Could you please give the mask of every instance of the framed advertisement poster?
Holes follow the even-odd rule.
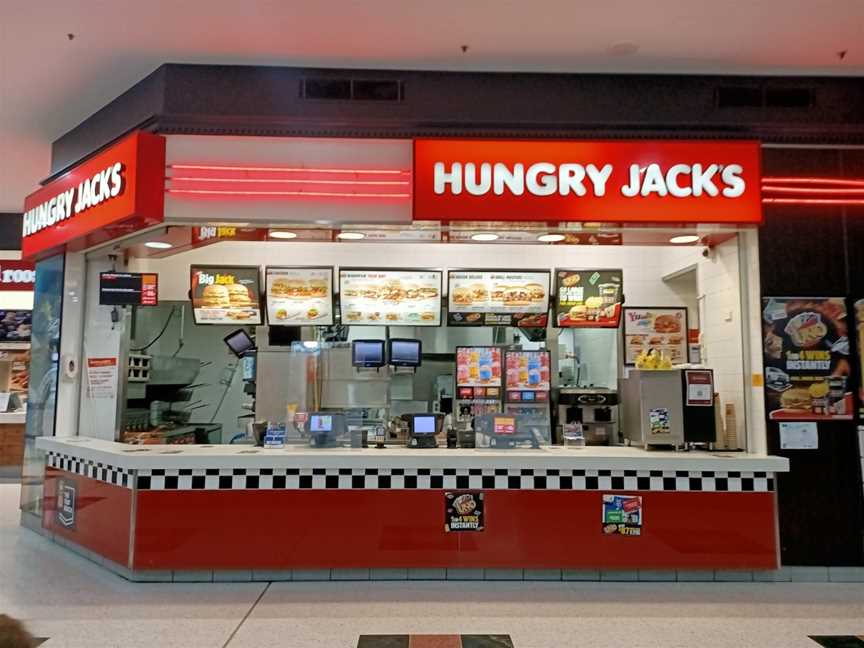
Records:
[[[687,309],[683,307],[623,307],[623,318],[624,356],[626,365],[634,365],[637,357],[642,351],[646,352],[652,349],[659,353],[665,353],[673,364],[688,363],[688,324]]]
[[[623,272],[619,269],[594,270],[590,269],[579,270],[555,269],[556,300],[553,325],[562,328],[617,328],[620,323],[623,300]]]
[[[191,297],[195,324],[260,325],[262,321],[261,310],[260,268],[256,266],[191,266]]]
[[[435,269],[392,269],[346,268],[339,270],[341,324],[346,325],[441,326],[441,302],[443,271]]]
[[[771,420],[780,421],[815,421],[850,420],[853,416],[853,397],[850,381],[850,344],[845,300],[841,297],[765,297],[762,301],[763,355],[765,368],[765,387],[766,409]]]
[[[864,423],[864,298],[854,301],[853,306],[855,321],[858,356],[859,378],[859,418]]]
[[[476,346],[472,347],[456,347],[456,368],[457,372],[456,381],[456,386],[469,388],[482,387],[502,387],[502,347],[491,346]]]
[[[507,351],[505,355],[506,372],[505,377],[505,386],[507,390],[550,391],[550,352],[543,350],[537,351]]]
[[[270,326],[301,326],[305,325],[328,326],[334,324],[333,303],[333,267],[275,267],[267,266],[265,270],[265,281],[267,300],[267,319]]]
[[[516,326],[526,328],[543,328],[547,327],[550,298],[550,272],[546,270],[449,270],[448,275],[448,326]]]

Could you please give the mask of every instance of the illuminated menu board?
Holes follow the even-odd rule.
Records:
[[[192,266],[190,270],[191,274],[191,294],[195,324],[213,324],[258,325],[262,323],[261,311],[259,266]]]
[[[546,327],[548,322],[550,271],[492,270],[453,270],[448,272],[448,324],[454,326],[493,326]]]
[[[443,273],[439,270],[408,269],[404,270],[363,269],[339,269],[341,323],[345,325],[433,326],[441,326],[441,298]]]
[[[333,267],[297,267],[293,268],[267,267],[265,273],[268,324],[281,326],[330,325],[334,324],[333,305]]]

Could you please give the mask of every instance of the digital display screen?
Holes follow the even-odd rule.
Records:
[[[435,435],[435,416],[414,416],[413,421],[413,433],[416,435]]]
[[[535,393],[531,392],[523,392],[522,396],[522,400],[525,401],[531,401],[535,400]]]
[[[260,268],[256,266],[190,266],[191,295],[193,310],[193,318],[196,324],[209,324],[258,325],[262,324],[260,284]]]
[[[100,273],[99,296],[99,305],[119,306],[124,305],[147,306],[156,306],[158,302],[158,275],[154,273],[126,273],[104,272]]]
[[[441,270],[394,270],[359,268],[339,270],[341,324],[346,325],[441,326],[441,301],[443,274]]]
[[[421,366],[421,343],[419,340],[405,339],[391,339],[389,342],[389,363],[394,366],[413,367]]]
[[[352,343],[352,364],[356,367],[364,367],[371,368],[384,366],[384,342],[380,340],[357,340]]]
[[[494,434],[499,435],[511,435],[515,434],[515,417],[499,417],[494,417]]]
[[[326,415],[312,415],[310,418],[310,432],[331,432],[333,427],[332,422],[332,416]]]
[[[254,348],[255,346],[254,342],[246,331],[242,329],[238,329],[224,338],[225,343],[236,356],[240,357],[247,351]]]

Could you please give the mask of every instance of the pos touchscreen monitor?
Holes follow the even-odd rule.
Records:
[[[385,352],[383,340],[356,340],[352,342],[352,366],[360,368],[379,368],[385,366]]]
[[[432,415],[413,415],[411,427],[413,436],[435,435],[436,431],[436,417]]]
[[[421,341],[416,339],[403,339],[391,338],[388,342],[388,356],[390,365],[396,367],[419,367],[421,363],[422,352]]]

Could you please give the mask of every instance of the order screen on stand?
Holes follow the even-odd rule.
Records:
[[[435,416],[415,416],[413,420],[413,433],[416,435],[435,435]]]

